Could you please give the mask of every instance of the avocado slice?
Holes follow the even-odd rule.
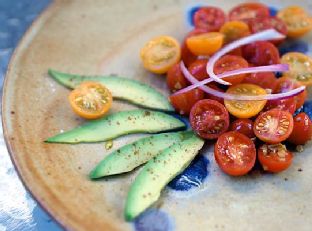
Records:
[[[190,138],[175,144],[164,150],[158,155],[149,161],[143,168],[131,186],[127,198],[125,209],[125,218],[129,221],[136,217],[158,200],[162,190],[170,181],[187,167],[202,147],[205,142],[194,134]]]
[[[123,111],[115,113],[99,119],[87,122],[84,124],[71,130],[49,138],[45,141],[51,143],[70,143],[93,142],[107,141],[124,135],[136,133],[155,133],[185,129],[185,124],[177,118],[161,112],[138,109],[137,110]]]
[[[138,81],[121,77],[113,76],[85,76],[63,73],[50,69],[48,72],[50,76],[54,78],[58,82],[64,86],[73,89],[81,83],[85,81],[94,81],[99,82],[106,86],[111,92],[113,96],[113,98],[127,101],[131,103],[145,108],[163,111],[174,111],[174,110],[167,98],[159,92],[153,88],[145,84]]]
[[[190,131],[185,132],[164,133],[142,138],[130,144],[128,144],[114,151],[107,156],[93,169],[89,175],[91,179],[95,179],[100,178],[105,176],[114,175],[131,171],[137,167],[145,163],[152,158],[168,147],[176,143],[178,143],[190,137],[194,133]]]

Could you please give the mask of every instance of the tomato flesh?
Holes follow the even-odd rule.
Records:
[[[214,100],[206,99],[197,102],[192,108],[190,115],[190,123],[193,130],[201,137],[205,139],[213,139],[217,138],[222,134],[228,130],[229,124],[229,115],[225,107],[220,103]]]
[[[208,60],[206,59],[197,59],[190,65],[188,69],[191,74],[198,80],[201,81],[209,77],[207,72],[206,69],[207,64]]]
[[[226,21],[226,17],[224,13],[220,8],[214,7],[203,7],[194,13],[194,22],[195,28],[199,28],[204,29],[208,32],[217,32],[224,23]]]
[[[241,38],[246,36],[250,34],[249,26],[245,23],[241,21],[228,21],[230,22],[226,22],[220,29],[220,31],[223,35],[224,33],[224,43],[226,44]]]
[[[312,123],[310,119],[306,113],[302,112],[295,116],[294,119],[294,127],[292,132],[288,139],[288,141],[294,144],[298,145],[302,145],[311,140],[312,134]]]
[[[215,145],[214,149],[214,153],[215,159],[220,168],[226,173],[233,176],[239,176],[244,175],[250,171],[254,165],[256,160],[256,149],[254,144],[251,139],[244,135],[238,132],[234,131],[230,131],[223,134],[219,137]]]
[[[255,136],[254,132],[253,131],[253,121],[249,119],[238,119],[234,121],[233,121],[230,126],[230,130],[232,131],[236,131],[245,135],[250,138],[254,138]]]
[[[271,110],[261,113],[256,119],[254,123],[254,127],[253,127],[255,135],[261,140],[268,143],[273,144],[279,143],[285,140],[289,137],[292,132],[293,128],[293,119],[292,114],[287,111],[285,111],[278,109],[271,109]]]
[[[266,18],[270,16],[270,12],[268,7],[263,4],[259,3],[243,3],[239,5],[230,10],[229,15],[229,19],[232,20],[238,20],[247,21],[251,19],[258,18]]]
[[[291,165],[293,157],[292,153],[287,150],[285,146],[279,143],[280,144],[275,144],[267,145],[269,144],[264,144],[258,148],[258,159],[264,170],[269,172],[276,173],[280,172],[287,169]]]

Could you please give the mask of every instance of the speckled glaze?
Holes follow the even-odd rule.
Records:
[[[185,22],[185,10],[195,1],[179,0],[146,1],[86,0],[60,0],[54,2],[41,16],[27,33],[14,54],[8,70],[3,93],[3,126],[7,144],[13,160],[23,181],[38,201],[68,230],[133,230],[135,226],[124,221],[123,212],[127,191],[137,172],[123,176],[92,182],[87,177],[90,170],[106,155],[111,151],[142,136],[134,135],[116,139],[111,150],[106,150],[105,143],[68,145],[42,143],[46,138],[62,131],[75,127],[84,121],[73,114],[66,100],[69,91],[52,80],[46,73],[49,67],[60,71],[83,74],[116,74],[128,76],[149,84],[168,95],[164,77],[151,74],[143,69],[140,62],[138,52],[143,43],[152,37],[161,34],[173,35],[181,41],[189,27]],[[307,145],[304,152],[295,154],[294,162],[289,170],[276,175],[254,173],[245,177],[235,178],[223,174],[216,165],[212,153],[212,145],[208,144],[202,152],[209,160],[209,177],[195,192],[177,193],[167,189],[155,206],[168,214],[174,222],[174,228],[179,231],[204,230],[311,230],[312,222],[312,167],[311,144]],[[240,1],[201,1],[227,10]],[[125,103],[115,101],[112,112],[135,108]],[[269,1],[272,6],[291,5],[294,1]],[[311,10],[311,4],[306,1],[296,1],[301,5]],[[312,42],[311,34],[303,39]]]

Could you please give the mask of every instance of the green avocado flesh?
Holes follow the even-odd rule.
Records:
[[[154,135],[140,139],[130,144],[124,146],[111,153],[106,157],[91,171],[90,176],[91,179],[96,179],[101,177],[123,173],[131,171],[137,167],[145,163],[149,160],[154,157],[158,154],[163,150],[174,144],[178,143],[190,137],[194,133],[189,131],[187,132],[165,133]]]
[[[127,101],[131,103],[145,108],[164,111],[174,111],[174,110],[167,98],[159,92],[153,88],[147,85],[135,80],[114,76],[85,76],[63,73],[49,69],[49,75],[62,85],[72,89],[74,88],[83,82],[88,81],[94,81],[99,82],[106,86],[111,92],[113,96],[113,98]]]
[[[204,144],[203,140],[193,134],[190,138],[175,144],[162,151],[160,154],[148,161],[134,181],[130,188],[127,198],[125,210],[125,217],[128,221],[133,219],[159,199],[162,190],[170,181],[187,167],[197,154]]]
[[[138,109],[136,110],[124,111],[109,115],[97,120],[93,120],[71,130],[49,138],[45,141],[52,143],[71,143],[94,142],[107,141],[124,135],[138,133],[155,133],[185,129],[185,124],[174,117],[161,112]]]

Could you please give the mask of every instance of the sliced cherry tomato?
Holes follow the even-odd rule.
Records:
[[[72,108],[75,113],[84,118],[89,119],[96,119],[101,117],[108,112],[111,107],[112,103],[112,96],[110,91],[103,85],[99,83],[93,82],[83,82],[70,93],[69,97],[69,101]]]
[[[257,137],[261,140],[268,143],[273,144],[279,143],[287,139],[290,135],[293,129],[293,119],[292,114],[287,111],[285,111],[278,109],[271,109],[271,110],[261,113],[256,119],[254,123],[254,132]]]
[[[244,175],[250,171],[254,165],[256,160],[256,149],[254,144],[251,139],[241,133],[235,131],[231,131],[225,133],[219,137],[215,145],[214,149],[214,153],[215,159],[220,168],[226,173],[233,176],[239,176]]]
[[[176,110],[178,112],[182,115],[187,115],[189,114],[191,110],[193,105],[198,101],[204,98],[204,93],[202,90],[198,89],[194,89],[192,90],[181,94],[175,95],[171,95],[169,98],[171,103]]]
[[[201,81],[209,77],[207,72],[206,69],[207,64],[208,60],[206,59],[197,59],[190,65],[188,69],[191,74],[198,80]]]
[[[181,70],[179,62],[170,68],[167,73],[167,84],[169,88],[172,92],[179,90],[188,86],[188,82]]]
[[[292,132],[288,139],[288,141],[294,144],[298,145],[302,145],[311,140],[312,136],[312,123],[309,117],[306,113],[302,112],[295,116],[294,119],[294,127]]]
[[[294,97],[291,97],[289,98],[277,100],[269,100],[266,105],[264,109],[265,110],[269,110],[275,108],[287,111],[291,113],[293,115],[296,110],[296,102]]]
[[[286,72],[282,75],[294,79],[300,83],[300,84],[308,86],[308,85],[312,85],[312,59],[308,56],[298,52],[290,52],[285,54],[284,54],[281,59],[281,63],[284,63],[289,65],[289,71]]]
[[[255,136],[254,132],[253,131],[253,121],[249,119],[238,119],[234,121],[233,121],[230,126],[230,130],[239,132],[245,135],[250,138],[254,138]]]
[[[281,19],[287,26],[287,30],[288,30],[287,36],[290,37],[295,38],[300,37],[312,30],[312,19],[307,13],[304,9],[298,6],[290,6],[279,11],[277,15],[277,17]]]
[[[186,42],[187,38],[192,36],[202,34],[207,32],[206,30],[202,29],[195,29],[191,31],[190,31],[186,36],[182,44],[181,49],[181,58],[186,66],[188,66],[192,63],[197,59],[197,56],[192,53],[188,48],[186,44]]]
[[[222,47],[224,35],[222,33],[216,32],[207,32],[209,33],[205,33],[188,37],[186,40],[186,44],[188,48],[193,54],[198,55],[210,55],[214,53],[220,49]]]
[[[225,107],[226,107],[231,114],[239,118],[250,118],[258,114],[264,107],[266,103],[266,100],[249,101],[245,101],[241,100],[242,101],[234,100],[224,100]],[[244,95],[262,95],[266,94],[266,93],[265,89],[253,84],[236,84],[238,85],[231,86],[226,92],[231,94]]]
[[[220,28],[224,23],[226,21],[226,17],[222,9],[215,7],[203,7],[194,13],[194,22],[195,28],[199,28],[207,30],[209,32],[214,32],[219,31]]]
[[[258,159],[262,166],[264,170],[269,172],[276,173],[285,170],[291,165],[293,157],[292,153],[287,150],[285,146],[285,145],[278,143],[280,144],[270,144],[272,145],[264,144],[258,148]]]
[[[258,18],[266,18],[270,16],[270,12],[268,7],[266,5],[259,3],[243,3],[239,5],[230,10],[229,15],[229,19],[232,20],[247,21],[251,19]]]
[[[243,83],[248,83],[257,85],[265,89],[271,89],[273,92],[275,88],[277,83],[277,80],[275,76],[272,72],[260,72],[258,73],[247,74],[247,75],[242,82]]]
[[[225,107],[220,103],[214,100],[206,99],[197,102],[192,108],[190,115],[190,123],[193,130],[201,137],[205,139],[213,139],[217,138],[222,134],[228,130],[229,124],[229,115]]]
[[[247,45],[243,47],[243,56],[248,62],[257,66],[271,65],[280,63],[279,52],[278,50],[272,43],[264,41],[259,41]]]
[[[222,104],[224,104],[224,99],[213,95],[207,94],[207,98],[213,100],[215,100]],[[213,83],[210,83],[207,85],[211,88],[220,92],[223,92],[224,94],[225,91],[219,87],[218,86],[216,83],[212,82]]]
[[[224,33],[224,42],[225,44],[229,43],[233,41],[249,35],[250,33],[249,26],[245,23],[241,21],[228,21],[230,22],[226,22],[220,29],[220,31],[223,35]]]
[[[243,48],[240,47],[236,48],[226,54],[231,55],[242,56],[242,49]]]
[[[252,33],[256,33],[267,29],[274,29],[281,33],[285,35],[287,34],[287,27],[285,23],[280,19],[276,17],[271,17],[267,18],[256,18],[252,20],[250,20],[249,24]],[[281,43],[284,39],[279,39],[281,40],[271,40],[272,43],[277,44]]]
[[[287,77],[281,77],[283,78],[279,78],[276,82],[276,86],[274,91],[272,92],[277,93],[283,93],[299,87],[301,86],[301,84],[294,80]],[[304,90],[303,92],[295,96],[294,96],[296,104],[296,110],[303,106],[304,103],[307,98],[307,90]]]
[[[148,70],[154,73],[163,74],[167,72],[170,68],[172,66],[180,60],[181,55],[181,51],[180,46],[177,40],[172,37],[168,36],[161,36],[154,38],[145,44],[140,53],[141,58],[143,62],[144,67]]]
[[[217,61],[214,66],[214,70],[215,74],[222,74],[222,73],[230,71],[248,67],[248,62],[243,58],[239,56],[230,55],[226,55],[217,60]],[[237,84],[243,81],[245,77],[248,74],[238,74],[240,75],[236,75],[226,78],[226,82],[227,81],[233,84]]]

